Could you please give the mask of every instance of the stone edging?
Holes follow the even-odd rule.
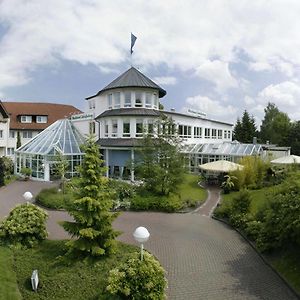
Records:
[[[212,218],[215,220],[216,220],[225,224],[236,231],[239,235],[243,237],[243,238],[254,250],[259,256],[266,265],[274,272],[279,276],[284,283],[294,294],[298,299],[300,299],[300,295],[289,283],[271,264],[257,249],[252,241],[250,241],[244,233],[238,229],[230,225],[226,220],[218,218],[212,214],[211,217]]]

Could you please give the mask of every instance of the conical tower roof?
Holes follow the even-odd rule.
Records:
[[[134,87],[132,88],[138,87],[156,89],[160,90],[159,91],[159,97],[161,98],[166,95],[166,91],[159,86],[135,68],[133,66],[114,80],[108,85],[101,90],[95,95],[87,98],[85,99],[89,99],[97,96],[103,92],[108,90],[117,89],[115,88]]]
[[[60,152],[64,155],[78,155],[83,154],[79,147],[84,143],[84,138],[80,133],[75,127],[69,119],[62,119],[55,122],[33,138],[33,139],[16,150],[17,153],[24,153],[40,155],[52,155]]]

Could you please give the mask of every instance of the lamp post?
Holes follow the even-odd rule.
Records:
[[[28,191],[23,194],[23,198],[28,202],[30,202],[32,200],[33,196],[31,192]]]
[[[143,243],[147,242],[150,236],[150,234],[148,230],[144,227],[139,227],[137,228],[136,228],[133,234],[134,239],[138,242],[140,243],[141,251],[141,261],[143,261],[143,250],[144,248]]]

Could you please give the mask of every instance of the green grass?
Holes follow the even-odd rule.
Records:
[[[11,300],[17,300],[21,299],[21,296],[17,286],[17,281],[15,273],[13,269],[13,254],[11,250],[6,247],[0,247],[0,299]]]
[[[71,263],[61,260],[61,256],[65,253],[64,241],[54,241],[46,240],[35,248],[24,250],[14,250],[15,268],[20,291],[24,300],[28,299],[70,299],[74,300],[89,299],[118,299],[111,296],[105,291],[107,284],[107,279],[109,271],[116,266],[119,262],[124,261],[129,253],[136,251],[135,247],[119,243],[116,254],[107,258],[103,258],[93,262],[73,261]],[[40,282],[37,294],[31,288],[30,277],[34,269],[38,270]]]

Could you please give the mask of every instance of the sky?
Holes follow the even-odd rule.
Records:
[[[300,120],[300,0],[258,0],[254,1],[234,0],[150,0],[111,1],[93,0],[0,0],[0,100],[5,101],[32,101],[71,104],[83,110],[87,107],[85,98],[95,94],[114,79],[129,68],[131,64],[166,90],[168,94],[160,100],[167,110],[173,108],[179,112],[186,112],[189,108],[206,113],[208,118],[234,123],[242,114],[245,109],[254,116],[259,126],[264,114],[264,109],[268,102],[273,102],[293,120]],[[130,35],[131,31],[137,37],[132,58],[130,56]]]

